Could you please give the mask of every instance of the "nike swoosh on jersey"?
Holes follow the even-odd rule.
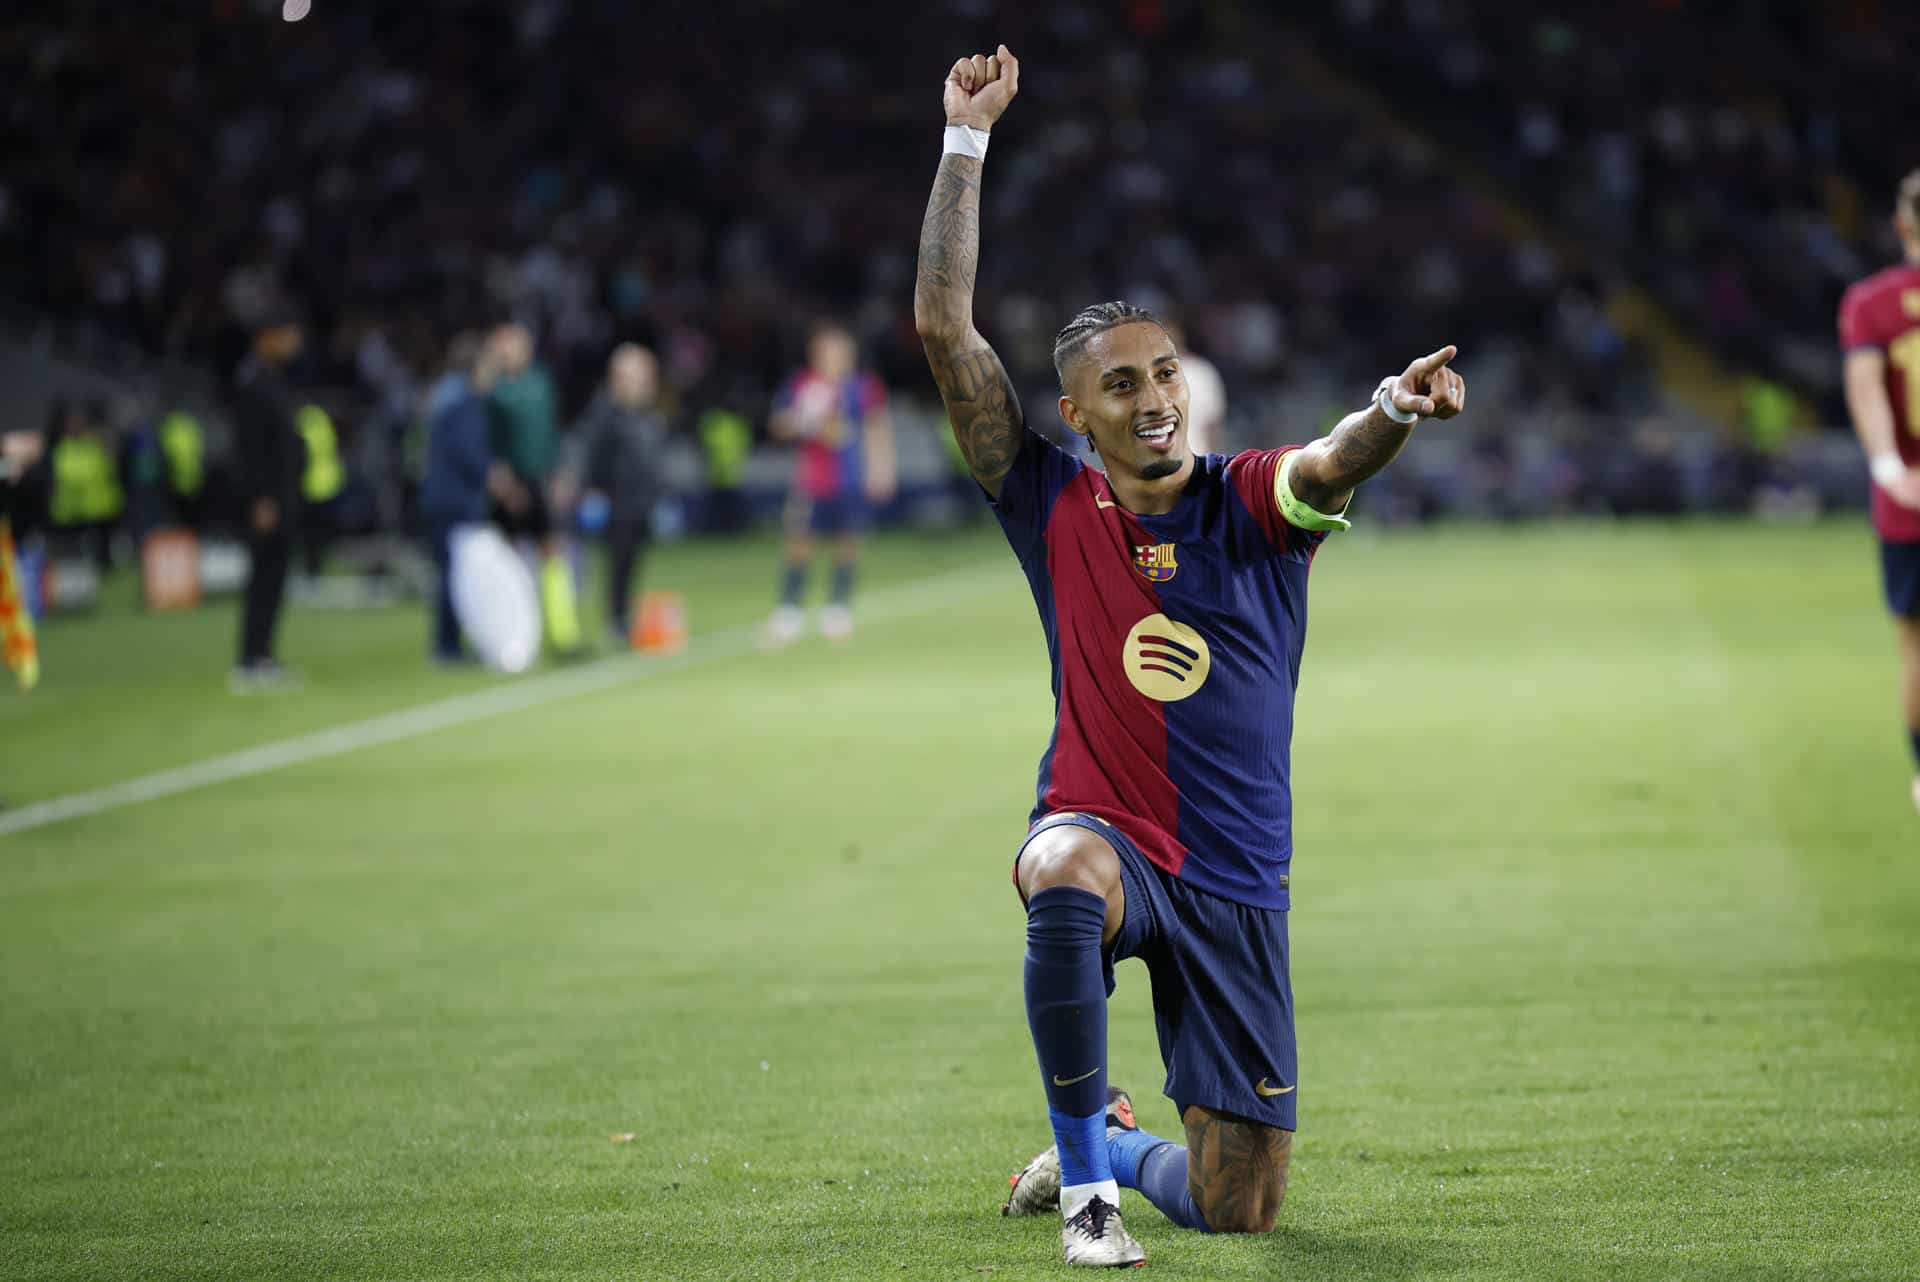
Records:
[[[1267,1086],[1267,1080],[1264,1076],[1255,1086],[1256,1094],[1262,1097],[1271,1097],[1280,1096],[1292,1092],[1295,1088],[1294,1084],[1276,1088]]]

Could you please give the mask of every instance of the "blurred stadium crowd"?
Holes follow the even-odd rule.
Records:
[[[1355,0],[1286,9],[1233,0],[1075,0],[1036,6],[950,0],[926,8],[756,0],[636,10],[616,0],[481,0],[419,5],[323,0],[303,23],[246,0],[140,6],[18,0],[0,20],[0,280],[34,315],[84,319],[151,354],[231,371],[268,314],[292,301],[309,323],[294,377],[345,436],[349,526],[414,523],[422,427],[456,335],[514,319],[530,328],[566,422],[591,402],[616,344],[640,340],[659,353],[664,418],[693,453],[716,410],[763,431],[769,402],[818,318],[839,318],[896,393],[932,399],[910,318],[912,255],[939,125],[926,106],[962,29],[1011,44],[1031,70],[1019,135],[996,148],[984,233],[982,317],[1042,428],[1052,425],[1051,335],[1077,305],[1120,295],[1166,313],[1226,377],[1232,446],[1311,436],[1412,354],[1455,341],[1475,379],[1476,412],[1459,433],[1369,493],[1378,517],[1743,509],[1770,487],[1857,498],[1865,483],[1792,426],[1839,416],[1830,318],[1842,285],[1893,254],[1883,212],[1899,160],[1879,146],[1879,120],[1917,95],[1885,32],[1916,19],[1892,4],[1769,6],[1643,0],[1551,19],[1514,0]],[[1656,296],[1705,349],[1745,372],[1744,394],[1716,418],[1658,379],[1647,339],[1622,322],[1624,298]],[[161,441],[169,406],[148,397],[122,414],[64,412],[55,428]]]

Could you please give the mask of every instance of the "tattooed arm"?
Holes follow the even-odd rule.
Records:
[[[922,227],[915,292],[916,325],[957,441],[973,475],[995,497],[1018,452],[1025,424],[1015,390],[998,356],[973,325],[972,306],[978,259],[980,189],[983,161],[967,155],[945,154],[942,158]],[[987,131],[1017,92],[1019,63],[1002,44],[997,54],[963,58],[954,65],[943,88],[947,123]]]
[[[1355,487],[1394,460],[1416,425],[1399,423],[1382,411],[1377,398],[1367,409],[1348,415],[1326,436],[1305,447],[1291,466],[1290,479],[1295,497],[1323,514],[1343,511]],[[1444,419],[1453,417],[1464,409],[1465,385],[1460,375],[1446,367],[1458,352],[1451,345],[1412,363],[1393,383],[1388,394],[1394,406],[1402,412]]]

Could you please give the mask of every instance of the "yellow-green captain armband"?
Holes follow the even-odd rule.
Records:
[[[1344,516],[1321,513],[1298,498],[1292,490],[1289,477],[1292,464],[1302,451],[1297,449],[1287,452],[1276,475],[1275,496],[1280,513],[1288,523],[1307,531],[1343,531],[1350,528],[1352,522]]]

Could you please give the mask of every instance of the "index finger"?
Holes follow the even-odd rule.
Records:
[[[1414,369],[1421,374],[1430,374],[1444,366],[1457,355],[1457,346],[1449,345],[1415,362]]]

